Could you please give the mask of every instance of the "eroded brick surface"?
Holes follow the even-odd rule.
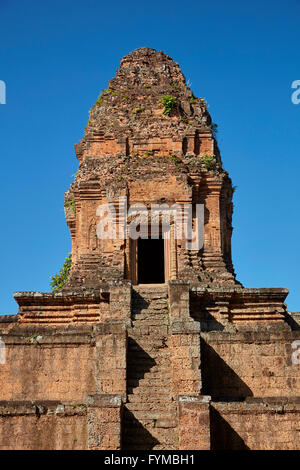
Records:
[[[248,400],[242,403],[212,403],[211,412],[211,433],[212,437],[211,446],[214,450],[230,449],[235,450],[299,450],[300,446],[300,430],[299,432],[300,409],[299,398],[292,398],[286,399],[282,398],[277,400],[271,399],[258,399]]]

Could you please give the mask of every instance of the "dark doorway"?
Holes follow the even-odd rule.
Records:
[[[163,283],[165,282],[164,267],[164,241],[162,238],[158,239],[144,239],[138,238],[138,284],[148,284]]]

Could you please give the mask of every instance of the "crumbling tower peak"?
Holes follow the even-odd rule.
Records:
[[[146,47],[137,49],[122,58],[121,61],[120,66],[117,72],[117,78],[120,73],[126,73],[126,70],[132,66],[135,67],[135,72],[140,74],[141,81],[154,78],[153,84],[157,83],[156,80],[166,81],[173,80],[179,84],[185,85],[186,80],[180,69],[179,64],[162,51],[158,51]]]
[[[106,155],[114,156],[119,155],[162,156],[171,155],[183,156],[187,154],[199,155],[204,154],[213,154],[220,163],[220,156],[213,130],[212,121],[207,109],[204,99],[195,97],[192,91],[188,86],[177,62],[164,53],[147,48],[142,48],[134,51],[122,58],[115,77],[110,80],[107,88],[103,89],[94,105],[90,111],[88,124],[85,129],[85,136],[76,147],[76,153],[80,162],[89,157],[98,157]]]

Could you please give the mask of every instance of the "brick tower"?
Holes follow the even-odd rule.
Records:
[[[2,344],[5,358],[0,366],[3,386],[0,406],[1,448],[178,449],[228,449],[299,448],[299,365],[292,354],[296,339],[300,337],[297,315],[288,313],[284,302],[289,290],[280,288],[256,289],[245,288],[236,280],[231,257],[232,213],[232,182],[223,167],[213,124],[204,100],[193,95],[177,63],[165,54],[147,47],[134,51],[122,59],[117,73],[92,107],[83,139],[75,147],[79,168],[74,181],[65,195],[65,212],[72,239],[72,266],[68,280],[58,293],[18,292],[14,296],[20,306],[18,316],[5,316],[0,320]],[[11,421],[19,437],[15,439],[11,433]]]
[[[163,53],[145,48],[135,51],[122,59],[120,67],[107,89],[103,91],[91,111],[84,138],[75,147],[80,166],[73,184],[66,194],[66,215],[73,242],[73,269],[68,286],[98,287],[100,281],[130,279],[134,285],[144,282],[142,277],[147,270],[144,252],[151,252],[150,263],[156,263],[158,269],[157,276],[161,275],[159,258],[164,257],[162,282],[175,279],[187,280],[202,285],[222,284],[235,285],[231,256],[232,184],[227,172],[223,168],[211,118],[203,99],[194,97],[177,63]],[[150,239],[142,244],[127,237],[124,244],[123,226],[127,225],[119,214],[124,199],[127,208],[141,203],[150,211],[151,203],[169,208],[176,204],[183,214],[185,204],[195,208],[197,203],[205,206],[204,249],[187,249],[185,240],[174,236],[176,222],[171,220],[168,242],[165,237],[164,247]],[[117,219],[114,240],[97,240],[95,229],[97,222],[96,211],[100,204],[111,205]],[[141,237],[148,235],[148,221],[141,221]],[[163,105],[164,98],[172,104],[169,108]]]

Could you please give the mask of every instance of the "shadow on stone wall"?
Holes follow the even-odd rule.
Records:
[[[137,291],[133,290],[132,295],[131,313],[131,317],[133,321],[135,320],[137,315],[143,310],[148,308],[150,304],[149,303],[149,302],[142,297]]]
[[[156,361],[145,351],[141,347],[133,338],[129,337],[128,340],[127,365],[127,393],[129,394],[133,393],[134,388],[139,387],[139,380],[143,379],[146,373],[149,372],[152,367],[156,365]]]
[[[201,331],[220,331],[224,330],[224,326],[215,318],[213,316],[210,312],[208,307],[214,307],[213,301],[206,300],[206,303],[196,295],[191,292],[190,295],[190,311],[191,315],[194,320],[199,322],[201,326]]]
[[[205,395],[210,395],[213,400],[221,400],[225,401],[242,400],[247,397],[254,395],[248,386],[234,371],[216,352],[210,345],[201,338],[201,361],[202,383],[202,393]]]
[[[159,441],[149,433],[145,427],[138,421],[130,410],[125,405],[123,412],[123,421],[122,446],[122,450],[152,450],[155,446],[159,444]],[[128,428],[134,428],[134,433],[128,432]]]
[[[286,321],[289,325],[293,331],[297,331],[300,330],[300,325],[299,320],[300,322],[300,317],[299,315],[295,315],[295,318],[294,317],[292,313],[286,312],[285,315],[285,319]],[[296,318],[296,321],[295,319]]]
[[[243,440],[229,424],[212,405],[210,411],[211,450],[250,450]]]

